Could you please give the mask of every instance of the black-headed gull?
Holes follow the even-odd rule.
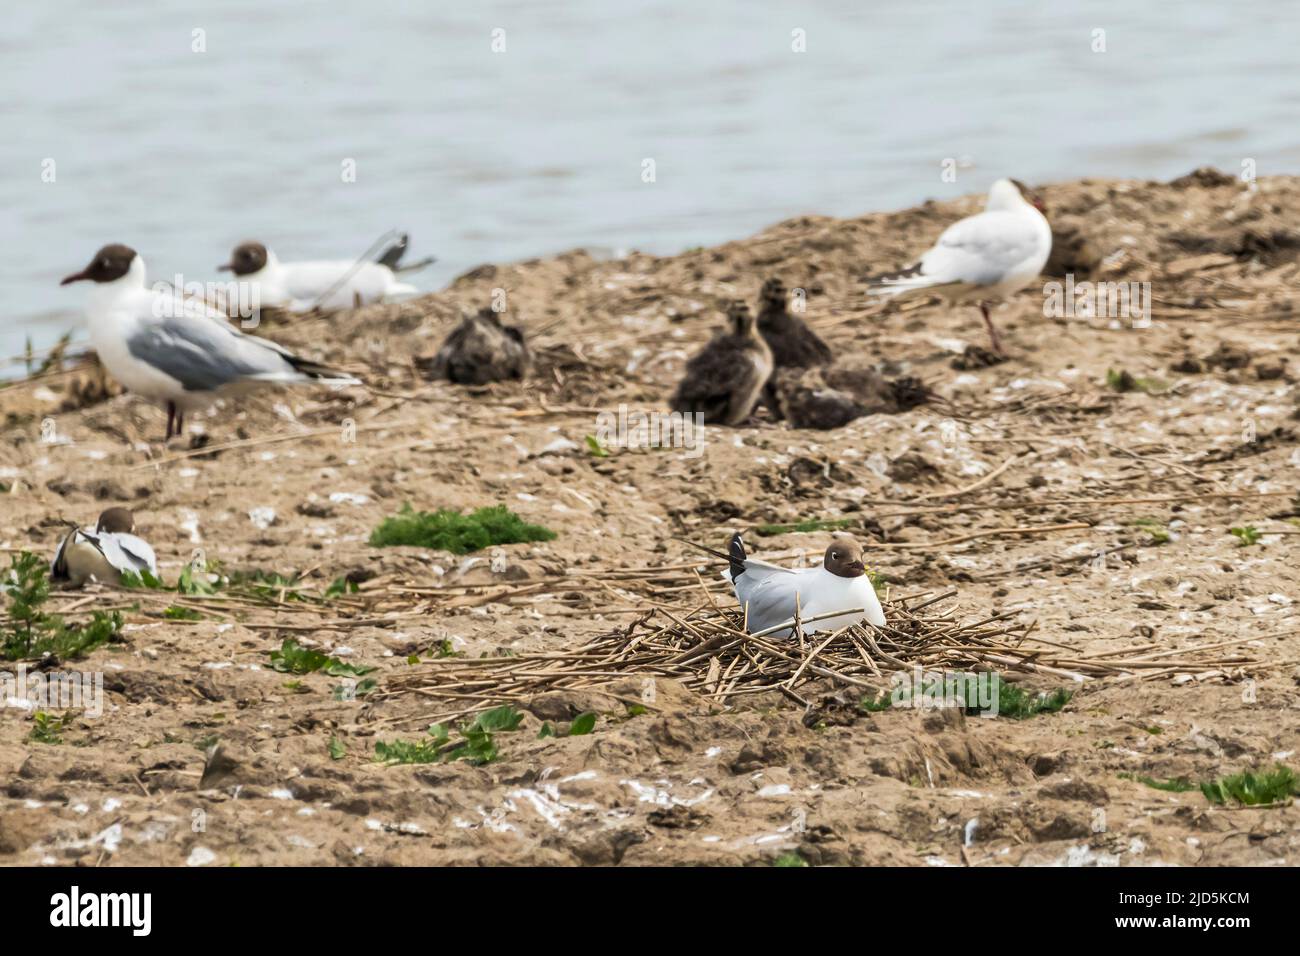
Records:
[[[988,303],[1012,295],[1032,282],[1041,272],[1051,252],[1052,236],[1041,202],[1019,181],[1001,178],[990,188],[984,212],[954,222],[941,234],[937,242],[914,265],[897,272],[868,278],[868,295],[895,296],[921,291],[934,292],[954,303],[978,303],[995,352],[1002,353],[999,337],[990,317]]]
[[[134,534],[134,518],[126,508],[109,508],[101,514],[94,528],[73,528],[61,541],[51,565],[51,580],[79,588],[92,578],[102,583],[118,583],[123,572],[139,573],[147,571],[156,576],[157,570],[155,554],[149,545]]]
[[[93,282],[85,304],[90,341],[106,370],[128,390],[166,404],[168,412],[167,439],[182,432],[184,412],[209,406],[216,397],[263,385],[290,384],[356,385],[359,380],[297,356],[269,340],[243,334],[229,324],[225,315],[197,299],[185,297],[174,291],[147,288],[145,263],[134,249],[115,243],[101,248],[86,268],[63,279],[61,285],[83,280]]]
[[[407,245],[407,237],[403,235],[376,261],[352,260],[280,262],[273,252],[260,242],[245,242],[235,247],[229,262],[216,267],[221,271],[232,271],[241,282],[249,283],[252,300],[263,306],[275,306],[299,312],[316,306],[332,310],[350,308],[420,294],[415,286],[398,281],[396,273],[414,271],[434,261],[430,258],[402,267],[399,261]]]
[[[748,557],[741,536],[738,532],[732,537],[729,548],[730,567],[721,575],[732,583],[738,601],[745,612],[748,632],[756,634],[785,623],[793,623],[797,608],[804,635],[820,631],[833,631],[864,620],[879,627],[885,623],[884,614],[863,560],[863,550],[856,540],[847,534],[837,533],[826,550],[821,564],[811,568],[787,568]],[[846,613],[814,621],[808,619],[837,611]],[[791,636],[793,626],[773,634],[777,637]]]
[[[483,308],[474,316],[466,315],[447,337],[430,363],[430,374],[435,378],[444,378],[458,384],[479,385],[496,381],[525,379],[531,367],[531,356],[520,328],[502,323],[498,314],[490,308]]]
[[[673,411],[702,414],[704,423],[737,426],[750,416],[773,370],[772,350],[758,333],[754,316],[744,301],[736,300],[728,308],[728,328],[707,343],[703,350],[688,361],[684,375],[671,401]]]

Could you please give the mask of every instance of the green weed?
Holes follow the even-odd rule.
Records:
[[[442,509],[432,513],[413,511],[408,503],[397,516],[385,519],[372,533],[369,542],[374,547],[399,546],[418,546],[462,555],[496,545],[554,540],[556,533],[544,527],[527,523],[503,506],[484,507],[466,515],[454,510]]]

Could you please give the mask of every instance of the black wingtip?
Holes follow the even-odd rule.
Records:
[[[396,240],[376,261],[380,265],[396,270],[401,259],[407,249],[409,241],[409,234],[403,233]]]
[[[745,563],[747,556],[741,535],[738,531],[732,537],[729,546],[729,561],[731,577],[733,583],[745,570]]]

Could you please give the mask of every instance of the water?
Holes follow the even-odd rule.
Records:
[[[0,206],[7,220],[0,238],[0,356],[18,354],[29,335],[38,349],[79,324],[83,289],[56,285],[105,242],[124,241],[142,252],[154,277],[206,280],[238,240],[258,237],[285,258],[354,257],[392,226],[412,233],[412,254],[441,257],[417,282],[432,289],[473,265],[531,257],[579,246],[669,253],[743,236],[784,217],[804,213],[851,215],[981,190],[1000,174],[1043,182],[1090,175],[1167,178],[1208,163],[1236,173],[1251,158],[1261,174],[1300,171],[1299,4],[1277,1],[1252,4],[915,0],[817,0],[801,3],[662,0],[474,2],[189,2],[60,0],[8,6],[0,51]],[[957,183],[941,182],[941,162],[960,161]],[[492,29],[504,28],[506,52],[492,53]],[[796,28],[806,31],[806,53],[791,52]],[[355,160],[356,182],[343,182],[342,163]],[[656,163],[654,184],[641,181],[646,158]],[[1092,52],[1095,29],[1104,29],[1106,52]],[[192,52],[196,28],[205,31],[206,52]],[[54,160],[55,182],[41,181],[47,159]]]

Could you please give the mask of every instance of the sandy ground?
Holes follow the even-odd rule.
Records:
[[[162,618],[171,598],[99,588],[51,599],[74,618],[115,606],[128,620],[123,639],[70,666],[104,673],[105,715],[71,718],[58,745],[31,742],[32,713],[14,705],[0,709],[0,860],[12,864],[765,864],[791,852],[814,864],[973,865],[1285,865],[1300,862],[1300,809],[1213,808],[1199,792],[1162,793],[1128,777],[1203,779],[1300,760],[1300,639],[1295,628],[1297,446],[1295,290],[1300,279],[1300,178],[1265,178],[1254,188],[1207,170],[1168,184],[1088,181],[1042,187],[1058,240],[1050,275],[1151,284],[1152,320],[1044,317],[1044,290],[1034,286],[995,312],[1012,359],[988,368],[955,369],[963,343],[985,343],[978,314],[926,300],[882,307],[863,298],[862,276],[904,263],[981,197],[844,220],[805,216],[718,248],[599,262],[583,252],[471,271],[442,292],[412,302],[264,326],[262,334],[364,375],[372,389],[278,393],[219,405],[192,423],[207,447],[161,446],[164,413],[127,394],[105,399],[92,371],[63,372],[0,390],[0,546],[52,554],[64,521],[90,522],[110,503],[130,506],[171,582],[197,549],[229,570],[304,575],[302,590],[318,594],[341,574],[365,580],[359,593],[319,605],[289,600],[210,602],[197,622]],[[678,536],[722,547],[731,531],[764,523],[849,517],[873,564],[899,592],[957,588],[957,614],[976,619],[1011,610],[1078,656],[1142,647],[1176,662],[1188,648],[1223,642],[1219,674],[1190,680],[1176,666],[1079,686],[1064,712],[1019,721],[966,718],[953,711],[862,713],[849,706],[818,722],[779,696],[727,709],[667,681],[657,682],[654,709],[635,716],[610,695],[575,691],[524,702],[524,726],[498,737],[499,761],[391,767],[373,761],[375,741],[417,737],[437,709],[414,694],[382,694],[386,680],[418,670],[442,643],[470,656],[568,648],[628,623],[651,601],[677,600],[697,579],[683,568],[676,593],[627,585],[609,570],[682,566],[699,559]],[[686,359],[719,325],[728,298],[750,299],[770,274],[808,291],[808,319],[842,356],[922,378],[946,401],[824,432],[793,430],[762,415],[747,428],[710,430],[702,456],[671,449],[585,449],[598,413],[662,408]],[[426,381],[421,370],[461,311],[486,305],[497,288],[537,347],[539,368],[531,382],[470,389]],[[426,509],[504,504],[559,537],[468,559],[411,548],[371,548],[370,530],[406,503]],[[336,677],[277,673],[267,656],[288,636],[372,667],[380,689],[368,701],[335,700]],[[764,553],[821,552],[826,533],[750,537]],[[537,739],[538,727],[593,709],[602,715],[590,736]],[[221,740],[224,760],[201,790],[206,745]],[[1107,384],[1110,370],[1161,384],[1122,392]],[[1267,534],[1245,547],[1228,529],[1248,524]],[[1141,520],[1170,532],[1158,544]]]

